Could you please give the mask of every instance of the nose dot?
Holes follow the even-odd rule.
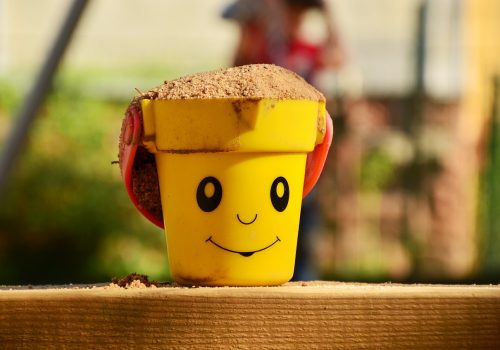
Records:
[[[204,193],[207,198],[212,198],[215,192],[215,187],[213,183],[210,182],[206,184],[204,188]]]
[[[279,198],[282,198],[284,194],[285,190],[284,184],[281,182],[280,181],[277,185],[276,189],[276,193]]]

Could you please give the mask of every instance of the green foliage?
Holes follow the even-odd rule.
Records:
[[[395,170],[395,166],[389,156],[379,149],[375,149],[364,158],[361,164],[360,181],[360,185],[362,189],[370,191],[378,191],[383,190],[386,185],[392,180]]]
[[[18,162],[7,188],[0,201],[0,284],[35,283],[56,283],[109,281],[111,277],[124,275],[133,272],[148,274],[153,279],[166,280],[168,273],[164,234],[140,216],[128,199],[119,172],[119,166],[110,163],[117,159],[117,146],[122,117],[128,101],[110,102],[104,97],[98,97],[85,90],[81,79],[62,79],[57,81],[53,92],[42,109],[31,131],[29,141]],[[0,127],[13,122],[11,116],[19,100],[16,90],[3,81],[0,91]],[[0,133],[0,139],[5,137],[4,133]]]
[[[500,187],[500,76],[496,80],[495,99],[493,103],[492,118],[490,123],[488,139],[488,145],[486,157],[486,165],[481,180],[480,207],[480,228],[482,235],[482,249],[484,253],[481,263],[481,272],[486,279],[494,279],[498,274],[500,270]]]
[[[19,99],[19,94],[17,90],[12,86],[12,84],[4,80],[0,80],[0,112],[7,113],[12,111],[17,106]]]

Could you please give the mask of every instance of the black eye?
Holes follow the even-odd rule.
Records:
[[[198,206],[205,212],[211,212],[217,208],[222,198],[222,187],[219,181],[214,177],[209,176],[203,179],[198,186],[196,195]]]
[[[277,177],[273,182],[271,187],[270,194],[272,204],[275,209],[279,212],[281,212],[285,210],[288,204],[289,198],[289,188],[287,180],[283,177]]]

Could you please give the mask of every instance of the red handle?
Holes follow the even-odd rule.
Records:
[[[326,121],[326,131],[324,139],[322,143],[316,146],[312,152],[308,154],[306,162],[306,167],[304,183],[303,194],[303,198],[307,196],[313,188],[317,182],[320,176],[327,158],[328,152],[332,142],[333,136],[333,123],[331,117],[327,112]]]
[[[156,216],[141,205],[133,189],[133,168],[135,158],[142,133],[142,119],[140,113],[141,113],[138,107],[132,106],[128,110],[123,123],[121,139],[123,143],[122,149],[120,151],[121,167],[122,175],[129,197],[135,206],[144,216],[158,227],[163,228],[164,226],[162,219]]]

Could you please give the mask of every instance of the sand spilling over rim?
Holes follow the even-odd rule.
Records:
[[[265,98],[287,100],[291,99],[302,100],[325,101],[325,97],[316,89],[295,73],[279,66],[268,64],[255,64],[194,74],[171,80],[135,98],[134,103],[145,98],[157,100],[176,99],[204,99],[227,98],[247,98],[258,99]]]

